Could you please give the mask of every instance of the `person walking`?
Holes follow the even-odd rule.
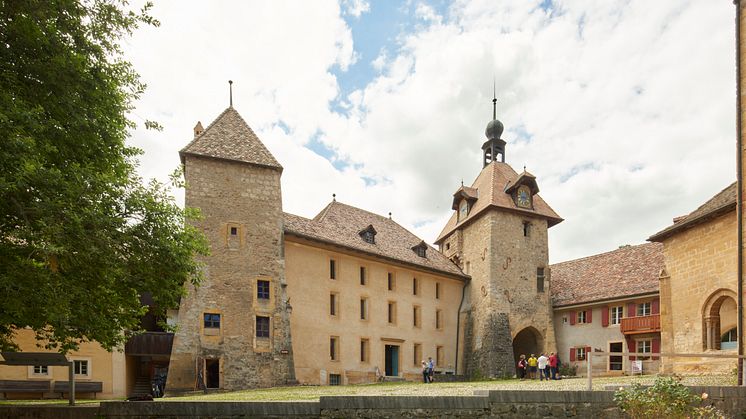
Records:
[[[535,379],[536,377],[537,365],[537,359],[534,354],[531,354],[527,361],[528,365],[529,377],[529,379]]]
[[[558,371],[558,359],[557,355],[553,352],[552,352],[549,357],[549,366],[552,380],[556,380],[557,379]]]
[[[546,369],[548,365],[548,357],[543,353],[542,352],[537,360],[537,366],[540,379],[541,382],[545,379],[549,380],[548,379],[548,375],[546,373]]]
[[[421,364],[422,368],[423,380],[424,383],[429,383],[429,376],[428,365],[425,360],[422,360]]]
[[[525,380],[527,365],[526,360],[524,354],[521,354],[517,365],[518,375],[521,381]]]
[[[431,384],[434,380],[434,370],[435,364],[432,358],[433,357],[428,357],[429,380],[429,381]]]

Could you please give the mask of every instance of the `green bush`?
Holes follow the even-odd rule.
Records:
[[[708,398],[708,394],[695,395],[676,378],[672,377],[658,377],[652,386],[645,388],[636,383],[629,388],[621,388],[614,394],[614,399],[621,410],[633,418],[661,418],[672,419],[695,418],[722,418],[724,414],[713,406],[703,406],[703,402]]]
[[[560,364],[559,371],[560,376],[565,377],[573,377],[577,375],[577,365],[575,365],[563,363],[564,364]]]

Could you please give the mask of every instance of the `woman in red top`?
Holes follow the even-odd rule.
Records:
[[[553,352],[550,354],[549,361],[549,365],[551,373],[551,378],[552,380],[556,380],[558,375],[558,359],[557,355]]]

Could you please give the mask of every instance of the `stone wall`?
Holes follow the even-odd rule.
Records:
[[[78,409],[81,413],[80,417],[93,417],[91,412],[97,410],[98,417],[115,419],[163,418],[180,419],[203,417],[224,418],[388,418],[392,417],[407,418],[457,417],[480,418],[528,418],[569,417],[620,418],[625,417],[613,401],[613,391],[496,391],[476,390],[474,396],[340,396],[320,397],[319,402],[175,402],[171,401],[149,402],[102,402],[99,409],[82,407],[75,408],[39,406],[0,406],[0,418],[41,419],[56,417],[74,417],[64,413]],[[746,410],[746,387],[691,387],[694,393],[709,393],[708,401],[725,412],[727,417],[740,417]]]
[[[284,262],[282,252],[282,214],[280,180],[281,171],[248,164],[188,155],[185,162],[186,206],[200,209],[203,218],[196,223],[209,241],[211,254],[204,258],[204,281],[196,288],[187,283],[186,296],[181,300],[166,389],[170,392],[187,391],[202,387],[206,380],[208,362],[219,362],[219,388],[238,389],[263,386],[283,385],[294,378],[289,322],[285,306]],[[270,338],[256,337],[256,316],[269,317]],[[220,313],[220,328],[205,329],[203,319],[205,313]],[[257,298],[257,284],[259,280],[270,281],[270,299]]]

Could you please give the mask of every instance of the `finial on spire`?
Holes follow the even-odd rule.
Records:
[[[336,202],[336,193],[333,193],[333,202]]]
[[[496,118],[496,101],[497,103],[496,94],[496,86],[494,74],[493,76],[493,120],[497,119]]]
[[[232,97],[232,87],[233,81],[231,80],[229,80],[229,103],[231,108],[233,104]]]
[[[462,178],[461,183],[462,188],[464,186],[464,182]]]
[[[392,219],[392,213],[390,212],[387,214],[389,215],[389,219]]]
[[[526,172],[526,166],[524,163],[523,167],[523,171]]]

